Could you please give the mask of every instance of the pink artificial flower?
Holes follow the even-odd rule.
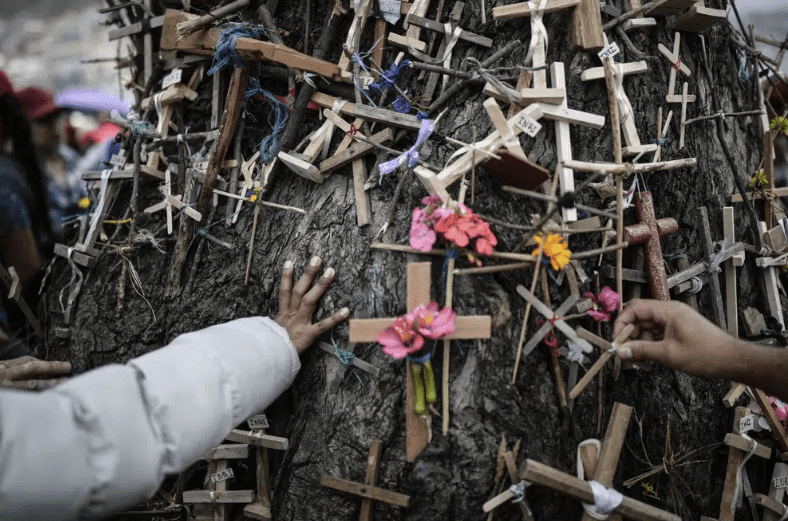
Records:
[[[430,251],[435,242],[437,237],[435,231],[430,228],[425,222],[426,214],[422,208],[414,207],[410,236],[410,244],[412,248],[417,249],[425,253]]]
[[[781,401],[772,397],[769,397],[769,401],[776,414],[778,418],[781,422],[785,422],[788,418],[788,404]]]
[[[445,239],[454,243],[460,247],[466,247],[469,243],[469,238],[467,234],[458,228],[461,217],[457,214],[453,213],[452,214],[438,221],[435,226],[435,231],[441,233]]]
[[[493,248],[497,243],[497,239],[493,236],[488,237],[480,237],[475,240],[475,248],[477,253],[484,255],[493,255]]]
[[[415,318],[413,314],[407,314],[396,319],[393,325],[387,328],[379,334],[377,340],[383,347],[383,352],[388,355],[396,359],[400,359],[404,358],[408,355],[421,349],[424,344],[424,338],[416,331],[413,328]]]
[[[438,339],[455,332],[456,315],[449,307],[439,310],[438,303],[432,302],[426,306],[422,305],[418,306],[412,313],[414,317],[414,328],[422,335],[431,339]]]
[[[436,195],[432,195],[430,196],[424,197],[422,200],[422,204],[425,206],[430,206],[430,205],[438,207],[442,205],[443,203],[442,199],[438,196]]]
[[[610,288],[606,286],[601,291],[599,297],[590,292],[586,292],[583,296],[592,300],[594,307],[587,313],[593,317],[596,322],[606,322],[610,321],[612,312],[618,310],[621,304],[621,296]]]

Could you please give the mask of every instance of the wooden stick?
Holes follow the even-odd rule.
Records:
[[[558,353],[553,353],[552,350],[549,354],[552,364],[559,401],[562,407],[568,407],[568,404],[563,376],[561,371]],[[545,270],[541,270],[540,280],[542,292],[542,300],[547,307],[550,308],[551,304],[549,292],[549,287],[547,278],[547,274]]]
[[[596,163],[573,160],[564,162],[565,166],[574,170],[589,172],[598,172],[604,174],[620,174],[630,171],[634,173],[643,173],[693,167],[697,165],[697,159],[693,158],[674,160],[659,163],[627,164]]]
[[[234,0],[236,1],[214,10],[204,16],[194,19],[184,21],[177,24],[177,34],[182,38],[216,21],[240,10],[249,5],[250,0]]]
[[[589,370],[572,390],[569,395],[571,399],[575,399],[585,388],[599,371],[603,368],[605,364],[612,355],[608,350],[604,350],[601,354],[599,358]],[[614,346],[613,347],[623,344],[629,337],[634,329],[634,325],[628,324],[619,334],[613,342]],[[582,334],[580,331],[578,334]]]
[[[409,507],[410,496],[390,491],[380,488],[368,485],[364,485],[343,479],[326,476],[321,476],[320,481],[320,485],[344,492],[348,492],[371,500],[380,501],[402,507]]]

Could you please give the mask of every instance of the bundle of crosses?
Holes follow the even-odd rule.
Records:
[[[202,461],[165,485],[134,515],[186,519],[357,519],[487,519],[785,519],[783,494],[788,478],[785,404],[735,382],[694,378],[659,366],[622,364],[610,351],[632,333],[611,334],[616,314],[633,298],[683,300],[730,334],[782,348],[787,344],[781,276],[788,259],[783,190],[775,186],[775,153],[787,131],[784,77],[778,73],[788,42],[775,42],[740,24],[734,2],[693,0],[534,0],[529,2],[416,0],[299,1],[106,0],[111,40],[120,40],[118,66],[130,72],[134,107],[127,117],[114,114],[122,150],[105,169],[86,173],[92,207],[69,225],[66,243],[58,245],[40,307],[27,313],[49,358],[70,360],[78,372],[157,349],[179,334],[240,317],[274,314],[281,265],[318,255],[338,272],[316,315],[320,319],[343,305],[351,308],[351,320],[337,327],[305,355],[297,383],[262,416],[250,419]],[[776,59],[756,50],[756,40],[776,44]]]

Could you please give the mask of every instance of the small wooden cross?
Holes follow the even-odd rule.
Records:
[[[652,298],[659,300],[670,300],[665,269],[662,257],[662,252],[660,242],[661,238],[678,232],[678,222],[672,218],[665,218],[657,220],[655,216],[651,192],[639,192],[634,195],[639,224],[625,227],[624,231],[623,240],[631,245],[645,243],[646,266]]]
[[[405,36],[395,33],[390,33],[388,37],[388,42],[394,45],[408,49],[415,49],[421,52],[427,52],[427,43],[420,40],[421,27],[416,25],[410,26],[409,22],[412,16],[416,16],[425,17],[430,6],[430,0],[414,0],[411,4],[403,23],[403,28],[407,31]],[[399,63],[404,56],[401,52],[395,61]]]
[[[719,9],[706,8],[704,0],[697,0],[689,10],[679,15],[675,21],[675,27],[680,30],[698,33],[703,33],[714,25],[723,21],[727,18],[725,10]]]
[[[342,53],[338,64],[343,81],[351,81],[353,77],[353,73],[351,70],[351,56],[358,51],[356,46],[365,27],[370,10],[375,0],[360,0],[357,8],[355,8],[353,20],[347,34],[346,40],[344,46],[348,51],[348,53]]]
[[[421,122],[415,115],[398,113],[394,111],[366,105],[360,105],[350,102],[346,102],[340,107],[339,114],[362,119],[366,121],[383,124],[382,125],[416,131],[421,130]],[[316,92],[312,95],[311,102],[322,108],[331,108],[338,98],[320,92]]]
[[[503,182],[525,190],[532,190],[540,185],[550,177],[549,170],[529,161],[520,144],[519,139],[515,136],[504,115],[494,98],[488,98],[483,104],[496,130],[502,139],[505,151],[500,149],[496,152],[501,158],[501,160],[492,159],[486,162],[485,169]]]
[[[379,501],[402,507],[408,507],[410,502],[409,496],[376,487],[381,461],[382,441],[373,439],[369,452],[364,484],[324,475],[320,479],[321,486],[329,487],[333,489],[362,497],[362,501],[360,517],[360,521],[372,521],[372,501]]]
[[[768,495],[756,494],[754,496],[755,502],[764,507],[764,514],[760,521],[776,521],[785,516],[787,506],[784,504],[783,500],[788,483],[788,464],[776,462],[773,471]]]
[[[199,504],[195,509],[195,521],[229,521],[228,503],[251,503],[255,496],[255,491],[251,490],[227,491],[228,480],[235,477],[233,470],[228,464],[228,460],[233,459],[242,460],[248,458],[248,446],[244,444],[221,445],[211,450],[204,458],[209,462],[206,478],[207,489],[199,491],[183,491],[183,503]]]
[[[677,76],[678,71],[685,77],[691,77],[691,70],[682,62],[680,52],[681,34],[676,31],[673,42],[673,48],[672,52],[666,48],[662,43],[658,44],[658,50],[670,62],[669,82],[666,100],[669,103],[677,103],[682,102],[681,95],[674,95]],[[688,102],[695,102],[695,96],[693,95],[688,97]]]
[[[606,341],[581,327],[577,327],[577,335],[582,338],[600,347],[602,351],[599,358],[583,377],[571,391],[569,396],[573,399],[579,395],[591,381],[596,374],[601,370],[614,353],[614,349],[624,343],[629,337],[634,329],[634,325],[630,324],[622,330],[612,343]]]
[[[618,88],[613,81],[615,91],[608,96],[614,96],[624,113],[620,115],[620,121],[622,133],[627,146],[622,149],[624,156],[636,155],[646,152],[656,151],[657,144],[642,145],[636,128],[634,111],[623,87]],[[613,71],[615,77],[643,73],[649,70],[645,61],[630,63],[614,64]],[[605,71],[603,66],[585,70],[581,75],[581,81],[591,81],[605,78]]]
[[[512,452],[508,451],[504,453],[504,461],[513,487],[511,487],[483,504],[483,512],[491,512],[501,505],[509,501],[515,501],[519,506],[523,517],[523,521],[533,521],[532,513],[528,504],[527,500],[524,496],[525,490],[530,484],[520,480]]]
[[[651,17],[645,17],[641,14],[633,18],[624,22],[621,26],[624,31],[628,32],[633,30],[642,29],[656,25],[656,20]],[[624,6],[626,11],[631,11],[641,7],[641,0],[624,0]]]
[[[720,508],[719,520],[714,520],[704,516],[700,519],[708,521],[735,521],[735,506],[733,512],[731,507],[739,502],[739,498],[734,497],[738,472],[744,458],[752,447],[754,451],[752,455],[767,459],[771,458],[771,449],[762,445],[750,441],[741,436],[739,432],[740,420],[746,416],[749,411],[743,407],[737,407],[734,416],[733,428],[731,433],[726,434],[724,442],[730,447]]]
[[[561,472],[541,463],[528,459],[519,469],[520,478],[530,483],[550,488],[560,493],[584,502],[593,504],[594,498],[592,487],[588,482],[574,476]],[[680,521],[680,517],[661,510],[645,503],[623,496],[621,502],[612,512],[621,516],[642,521]]]
[[[567,314],[575,305],[579,299],[577,296],[571,295],[564,301],[558,309],[554,312],[546,305],[532,295],[524,285],[518,285],[515,290],[538,311],[547,321],[532,335],[527,343],[523,347],[522,351],[516,360],[516,364],[519,362],[520,356],[527,356],[544,338],[554,327],[560,331],[567,337],[569,341],[576,344],[582,348],[584,352],[589,353],[594,349],[587,341],[578,335],[572,327],[563,320],[563,316]],[[551,320],[557,319],[553,324]]]
[[[442,31],[445,34],[437,51],[437,56],[445,58],[444,62],[451,59],[451,52],[447,52],[448,46],[453,45],[451,42],[456,41],[453,37],[453,33],[459,26],[465,3],[458,1],[454,5],[450,13],[448,24],[442,27],[440,23],[429,20],[419,17],[412,16],[408,19],[415,25],[423,20],[438,25],[438,31]],[[421,99],[424,105],[429,106],[432,100],[441,74],[434,72],[429,74],[424,92]],[[448,76],[444,75],[444,86]],[[490,46],[493,41],[490,40]],[[458,29],[463,33],[462,29]],[[457,36],[460,37],[461,33]]]
[[[257,488],[256,500],[244,507],[244,515],[253,519],[262,520],[268,520],[272,519],[270,510],[271,506],[271,488],[269,466],[268,449],[260,446],[255,447]],[[265,415],[257,415],[247,420],[249,426],[254,434],[266,434],[265,428],[268,424],[268,420]]]
[[[45,337],[39,321],[32,311],[24,298],[21,294],[21,285],[20,280],[13,266],[7,269],[0,263],[0,279],[8,291],[8,299],[14,299],[38,337],[44,339]]]
[[[426,415],[426,421],[415,414],[415,391],[413,386],[412,363],[407,363],[406,457],[411,463],[428,444],[431,435],[430,426],[430,415]],[[431,274],[430,276],[431,262],[407,263],[407,310],[411,311],[420,305],[427,305],[430,301]],[[457,316],[455,332],[443,338],[450,340],[482,339],[491,337],[491,316]],[[393,318],[381,318],[379,319],[354,319],[349,322],[349,341],[354,343],[377,342],[378,335],[393,323]]]

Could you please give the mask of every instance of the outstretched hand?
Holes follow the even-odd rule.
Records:
[[[28,356],[15,359],[6,361],[0,361],[0,388],[10,388],[28,390],[46,389],[65,381],[65,378],[45,379],[39,379],[45,376],[61,376],[70,372],[72,368],[70,362],[44,361]]]
[[[329,317],[313,324],[312,319],[316,307],[319,300],[334,279],[335,273],[333,268],[326,269],[313,285],[322,263],[321,258],[316,256],[311,259],[303,274],[294,287],[293,285],[294,267],[291,261],[286,262],[282,270],[279,297],[279,310],[275,318],[276,322],[287,330],[291,341],[296,347],[299,354],[303,353],[317,338],[347,318],[349,314],[349,308],[343,308]]]
[[[732,358],[730,350],[735,348],[736,340],[684,303],[673,301],[643,300],[633,300],[619,316],[614,325],[614,337],[629,324],[636,326],[630,339],[618,351],[618,356],[623,359],[644,360],[652,360],[674,369],[696,376],[709,378],[724,376],[729,371],[726,365]]]

